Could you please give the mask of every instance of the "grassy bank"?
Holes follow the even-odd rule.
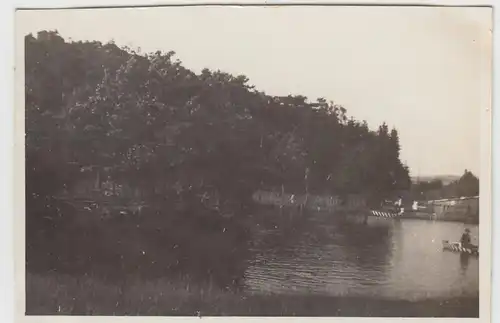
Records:
[[[205,286],[192,286],[187,281],[174,283],[164,280],[148,283],[130,281],[119,286],[106,284],[90,277],[74,277],[54,274],[40,275],[28,274],[26,282],[26,315],[159,315],[190,316],[196,315],[207,316],[338,316],[439,317],[478,317],[479,301],[477,297],[466,298],[434,299],[415,301],[391,300],[357,297],[337,297],[306,295],[297,296],[289,295],[285,296],[272,294],[265,295],[257,294],[239,294],[222,291],[209,284]]]

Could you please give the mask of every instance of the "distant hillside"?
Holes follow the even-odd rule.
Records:
[[[429,182],[435,180],[441,180],[444,185],[447,185],[454,181],[458,180],[462,176],[458,175],[438,175],[434,176],[412,176],[411,179],[413,183],[422,182]]]
[[[465,170],[462,176],[445,175],[439,176],[428,176],[417,178],[412,178],[413,182],[411,192],[415,199],[426,200],[467,196],[475,196],[479,195],[479,180],[472,172]]]

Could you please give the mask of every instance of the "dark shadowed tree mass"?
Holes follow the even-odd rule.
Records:
[[[284,187],[286,191],[322,194],[363,194],[378,202],[395,191],[410,187],[409,169],[400,161],[400,144],[397,130],[384,123],[373,132],[366,122],[349,117],[345,108],[323,98],[312,101],[303,96],[272,96],[256,89],[244,75],[231,75],[222,71],[205,69],[199,75],[185,67],[173,52],[144,54],[111,43],[87,42],[67,42],[55,32],[43,32],[25,37],[26,63],[26,138],[27,266],[30,271],[51,269],[60,272],[93,271],[115,278],[126,272],[152,277],[168,272],[201,279],[208,271],[214,281],[224,286],[234,284],[239,274],[239,260],[251,238],[249,215],[256,209],[250,198],[255,190]],[[114,211],[112,205],[145,205],[140,217],[120,217],[107,221],[101,214]],[[472,174],[464,174],[457,189],[471,191],[476,184]],[[81,207],[87,201],[93,201],[92,207]],[[305,184],[306,169],[310,174]]]

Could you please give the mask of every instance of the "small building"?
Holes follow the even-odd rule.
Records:
[[[479,196],[475,196],[473,197],[465,197],[446,199],[434,200],[428,201],[428,205],[434,214],[436,219],[451,220],[473,220],[478,221],[479,217]]]

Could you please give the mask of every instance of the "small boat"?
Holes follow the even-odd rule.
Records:
[[[479,255],[479,251],[477,246],[473,246],[472,248],[463,248],[459,242],[450,242],[447,240],[443,240],[442,242],[443,246],[443,250],[445,250],[455,252],[474,255],[478,256]]]
[[[387,202],[383,203],[379,209],[370,209],[369,214],[369,215],[381,218],[397,218],[402,216],[405,212],[401,199],[392,205],[388,204]]]
[[[381,209],[376,210],[372,209],[370,211],[370,215],[372,216],[384,218],[394,218],[401,217],[405,212],[404,208],[402,207],[384,207]]]
[[[399,217],[403,214],[401,213],[393,212],[389,211],[371,210],[370,211],[370,215],[378,217],[387,218],[394,218]]]

